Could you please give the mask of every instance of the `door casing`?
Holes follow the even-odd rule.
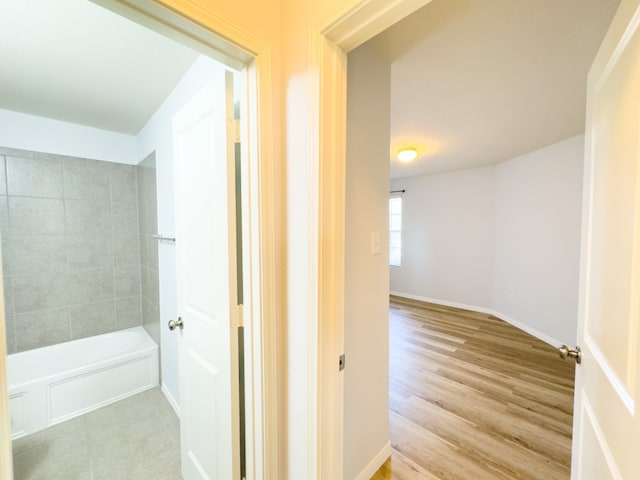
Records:
[[[242,202],[246,212],[243,217],[244,243],[243,249],[246,253],[244,318],[245,360],[245,386],[247,411],[251,413],[246,418],[247,478],[278,478],[278,446],[276,319],[277,304],[275,226],[268,220],[278,215],[275,190],[275,159],[272,126],[274,107],[270,93],[273,87],[272,54],[268,45],[212,15],[203,19],[203,12],[185,7],[180,12],[163,6],[152,0],[91,0],[91,1],[199,51],[230,67],[244,72],[246,89],[243,93],[243,111],[241,115],[241,143],[246,146],[242,156]],[[13,477],[11,461],[10,418],[8,411],[6,388],[6,354],[4,346],[4,325],[0,324],[0,417],[0,476],[9,480]]]
[[[347,76],[347,54],[351,51],[431,1],[427,0],[367,0],[353,0],[336,5],[310,27],[310,71],[318,73],[313,79],[309,100],[310,115],[317,127],[311,131],[311,169],[317,191],[312,192],[310,211],[318,215],[309,223],[317,229],[309,234],[317,243],[310,253],[317,283],[310,285],[309,298],[314,299],[318,309],[310,316],[309,332],[318,338],[309,338],[308,374],[312,391],[309,397],[314,404],[308,410],[316,415],[309,427],[309,444],[311,464],[308,469],[310,479],[339,479],[343,477],[344,379],[338,368],[338,358],[344,350],[345,211]]]

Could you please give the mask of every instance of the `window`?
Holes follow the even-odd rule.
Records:
[[[398,196],[389,198],[389,237],[390,241],[389,262],[390,266],[401,266],[401,241],[402,219],[402,198]]]

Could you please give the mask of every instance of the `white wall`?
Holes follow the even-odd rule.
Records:
[[[493,282],[493,308],[503,315],[513,319],[548,337],[550,341],[575,345],[577,322],[577,312],[584,143],[584,135],[579,135],[496,166],[496,255]]]
[[[365,45],[349,54],[348,67],[347,154],[346,189],[345,339],[346,366],[344,373],[344,480],[369,479],[390,453],[388,415],[388,222],[387,211],[388,205],[389,149],[390,69],[388,62],[379,57],[372,48]],[[378,254],[372,254],[372,235],[375,231],[380,237],[380,249]]]
[[[390,291],[413,298],[461,306],[491,313],[525,330],[550,344],[575,344],[578,290],[584,136],[580,135],[491,167],[395,180],[391,182],[391,190],[406,189],[403,204],[403,250],[402,267],[391,267]]]
[[[391,291],[444,302],[490,308],[492,299],[491,284],[494,260],[495,171],[494,166],[439,174],[393,180],[391,184],[391,190],[407,190],[403,195],[402,258],[401,267],[391,267]]]
[[[203,87],[210,79],[223,70],[222,65],[204,56],[200,56],[137,136],[137,156],[139,162],[155,150],[156,154],[157,188],[158,194],[158,234],[170,237],[175,237],[175,211],[172,119],[174,114]],[[176,264],[175,245],[159,241],[160,307],[162,375],[163,388],[174,408],[179,409],[179,382],[178,357],[179,335],[164,328],[169,320],[177,318],[176,275]]]
[[[135,165],[138,161],[136,153],[136,137],[124,134],[46,118],[5,110],[0,110],[0,145],[12,148],[101,160]]]

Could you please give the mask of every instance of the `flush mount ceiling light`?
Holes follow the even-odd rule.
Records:
[[[397,157],[400,161],[407,163],[412,161],[416,159],[418,155],[417,150],[416,148],[404,148],[400,150],[399,151]]]

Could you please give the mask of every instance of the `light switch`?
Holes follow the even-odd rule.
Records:
[[[371,254],[374,255],[379,255],[380,253],[380,233],[378,232],[372,232],[371,237]]]

